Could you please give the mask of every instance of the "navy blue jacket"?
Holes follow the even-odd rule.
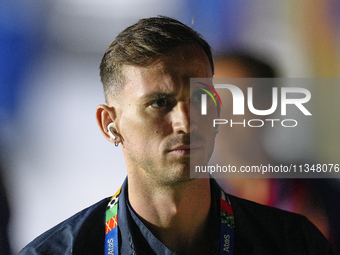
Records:
[[[311,255],[334,254],[331,247],[326,239],[318,229],[304,216],[265,206],[229,195],[234,214],[235,224],[235,255],[248,255],[255,254],[264,255],[268,254]],[[107,198],[82,211],[44,233],[28,244],[18,255],[35,255],[46,254],[53,255],[70,254],[81,255],[104,254],[105,230],[105,213],[109,198]],[[122,194],[120,195],[118,216],[119,236],[119,245],[121,254],[139,254],[133,250],[138,250],[138,243],[136,246],[136,240],[146,238],[137,230],[132,225],[134,221],[131,217],[126,205],[127,183],[125,182],[122,188]],[[212,194],[218,194],[216,182],[212,180]],[[157,248],[149,249],[147,254],[157,254]],[[219,199],[214,199],[212,205],[218,208]],[[216,229],[219,229],[219,221],[213,220],[212,224],[216,224]],[[219,210],[215,210],[217,219],[219,219]]]

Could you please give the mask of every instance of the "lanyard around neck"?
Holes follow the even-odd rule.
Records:
[[[105,223],[106,221],[105,232],[105,255],[118,255],[118,205],[118,201],[119,195],[121,191],[121,187],[115,195],[111,198],[106,211],[106,216]]]
[[[233,255],[234,253],[234,217],[231,204],[228,197],[227,196],[224,191],[220,188],[221,197],[220,198],[220,250],[219,254],[226,254]]]
[[[230,201],[224,191],[220,188],[220,245],[219,254],[224,254],[233,255],[234,233],[234,217]],[[108,205],[106,212],[105,240],[105,255],[119,255],[118,248],[118,201],[121,187],[116,194],[112,197]]]

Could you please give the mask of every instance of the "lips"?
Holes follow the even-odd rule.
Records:
[[[186,134],[181,136],[177,136],[174,138],[170,140],[165,143],[165,153],[184,155],[186,156],[191,154],[189,153],[193,153],[202,149],[205,143],[203,138],[194,133],[191,134]]]
[[[200,146],[196,145],[189,144],[187,145],[179,145],[174,147],[169,150],[169,152],[179,153],[182,154],[189,154],[189,153],[194,151],[200,148]]]
[[[170,151],[179,150],[190,150],[190,146],[191,148],[190,144],[186,145],[182,145],[176,146],[171,149],[170,150]]]

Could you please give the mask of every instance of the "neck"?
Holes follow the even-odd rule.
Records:
[[[128,188],[130,205],[138,216],[154,235],[170,249],[180,254],[190,254],[195,251],[195,254],[199,254],[204,250],[203,254],[207,254],[205,249],[209,248],[209,242],[205,243],[201,241],[210,239],[204,236],[208,227],[207,221],[210,209],[211,200],[210,183],[209,179],[193,179],[169,185],[160,185],[142,178],[136,178],[130,175],[128,178],[129,184]]]

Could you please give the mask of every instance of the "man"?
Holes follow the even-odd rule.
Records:
[[[209,45],[194,31],[176,20],[164,17],[158,17],[141,20],[121,33],[108,48],[102,60],[100,69],[107,105],[99,105],[96,114],[99,126],[105,137],[123,150],[127,167],[127,179],[121,188],[112,199],[105,199],[70,218],[43,234],[22,250],[20,254],[199,254],[239,254],[331,254],[331,249],[322,234],[304,217],[239,199],[224,193],[212,178],[190,178],[190,160],[201,166],[207,164],[213,150],[216,130],[209,128],[213,118],[218,118],[219,108],[209,107],[210,111],[207,118],[202,122],[195,111],[190,111],[190,102],[195,103],[196,97],[190,89],[190,77],[210,78],[214,73],[212,57]]]

